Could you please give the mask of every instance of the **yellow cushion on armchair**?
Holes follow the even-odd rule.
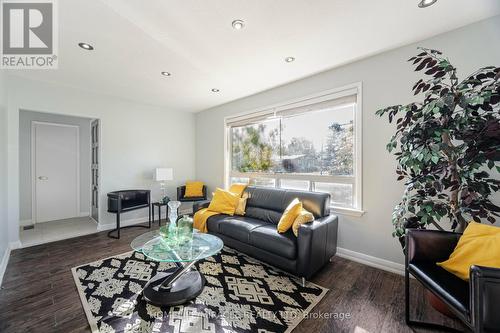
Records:
[[[450,256],[448,260],[436,264],[453,274],[464,280],[469,280],[470,268],[473,265],[496,268],[500,268],[500,228],[493,226],[474,222],[470,222],[463,234],[460,238],[453,252]]]
[[[186,187],[184,197],[188,198],[191,197],[203,197],[203,189],[204,183],[199,181],[187,181],[186,183]]]

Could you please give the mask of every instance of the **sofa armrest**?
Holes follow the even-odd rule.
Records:
[[[447,260],[457,244],[461,234],[452,232],[439,231],[435,230],[408,229],[406,237],[406,243],[407,263],[418,262],[416,261],[432,262],[434,263]]]
[[[206,201],[202,201],[194,202],[193,205],[193,214],[200,210],[204,208],[208,208],[209,204],[210,204],[210,200],[204,200]]]
[[[337,247],[338,216],[330,215],[325,217],[317,219],[310,223],[304,224],[299,227],[297,243],[298,249],[297,271],[300,277],[309,278],[321,268],[335,255]]]
[[[500,304],[500,269],[478,266],[472,266],[470,270],[470,286],[469,290],[470,294],[470,298],[472,322],[476,332],[497,332],[500,327],[500,317],[498,314],[498,304]]]

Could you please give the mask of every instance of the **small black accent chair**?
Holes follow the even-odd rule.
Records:
[[[108,232],[108,237],[118,239],[120,238],[120,229],[123,228],[140,227],[147,228],[151,228],[151,201],[150,190],[122,190],[108,193],[108,212],[116,214],[116,229],[112,230]],[[137,225],[133,225],[121,227],[120,224],[120,214],[144,208],[148,208],[149,212],[149,226]],[[117,233],[116,236],[111,233]]]
[[[203,195],[199,197],[185,197],[186,188],[185,184],[184,186],[181,186],[177,187],[177,200],[181,202],[194,202],[207,200],[207,188],[204,184],[202,191]]]
[[[449,258],[462,234],[456,233],[431,230],[422,230],[414,229],[407,232],[406,239],[405,274],[405,318],[407,325],[412,325],[458,332],[458,330],[432,323],[414,321],[410,319],[410,291],[409,278],[410,274],[426,288],[432,292],[447,305],[452,312],[473,332],[500,332],[500,269],[477,266],[470,267],[470,278],[469,282],[462,280],[436,264]]]

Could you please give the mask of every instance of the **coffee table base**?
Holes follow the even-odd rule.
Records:
[[[186,271],[168,287],[160,287],[161,284],[178,271],[159,273],[152,278],[146,285],[143,291],[143,296],[146,301],[157,306],[170,306],[183,304],[195,298],[203,291],[206,281],[203,275],[199,272],[195,270],[189,270],[191,271]]]

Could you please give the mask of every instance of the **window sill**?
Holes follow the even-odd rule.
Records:
[[[330,207],[332,213],[342,215],[357,217],[360,217],[364,215],[365,213],[365,211],[357,209],[345,208],[341,207],[337,207],[331,206],[333,207]]]

